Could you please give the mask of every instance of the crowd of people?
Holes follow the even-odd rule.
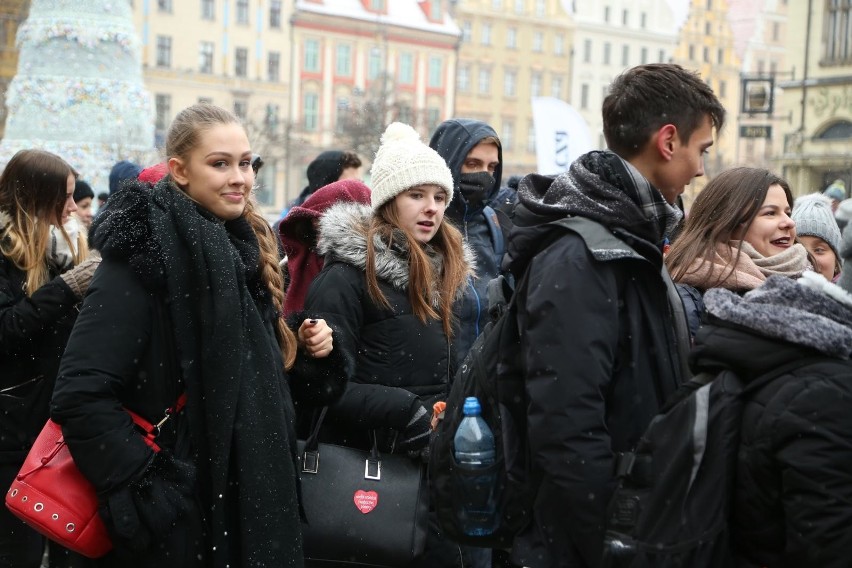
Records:
[[[9,486],[47,418],[58,422],[80,473],[94,486],[114,548],[103,558],[89,559],[49,542],[4,509],[0,511],[0,568],[79,567],[304,566],[297,444],[322,409],[322,441],[406,455],[427,467],[435,403],[446,400],[454,375],[489,320],[488,283],[499,276],[528,285],[515,291],[535,501],[530,521],[507,550],[480,549],[451,542],[433,516],[416,567],[598,567],[601,559],[609,498],[614,490],[617,455],[633,450],[651,420],[695,373],[733,372],[746,381],[800,359],[806,362],[760,388],[744,413],[731,529],[738,566],[848,566],[852,534],[852,273],[843,266],[852,251],[852,230],[843,230],[845,189],[840,179],[825,190],[794,187],[770,170],[737,166],[712,177],[685,215],[680,199],[686,185],[704,173],[704,158],[725,123],[726,111],[701,77],[674,64],[647,64],[627,70],[612,83],[602,109],[607,150],[587,152],[563,174],[514,176],[502,187],[503,149],[498,133],[483,121],[454,117],[441,123],[426,144],[409,124],[391,123],[384,132],[366,184],[361,180],[361,159],[352,152],[325,150],[308,166],[308,185],[273,227],[259,213],[251,195],[262,160],[253,152],[245,129],[231,112],[207,103],[194,104],[176,115],[165,139],[165,161],[147,169],[123,160],[112,169],[108,199],[94,210],[95,192],[64,159],[42,150],[21,150],[0,173],[0,482]],[[185,394],[187,406],[161,429],[156,453],[138,437],[126,409],[153,420]]]

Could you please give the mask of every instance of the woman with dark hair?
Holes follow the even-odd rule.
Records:
[[[89,257],[85,235],[71,216],[77,209],[74,200],[76,173],[71,166],[58,156],[41,150],[22,150],[11,158],[0,177],[0,483],[5,490],[18,472],[35,438],[48,419],[49,403],[61,357],[77,314],[77,308],[86,292],[99,260],[97,255]],[[3,507],[0,511],[0,566],[31,567],[40,566],[44,545],[43,539]]]
[[[394,123],[387,128],[372,166],[371,207],[352,203],[337,204],[326,211],[320,221],[318,251],[324,258],[324,267],[310,287],[304,308],[322,315],[339,328],[335,336],[336,346],[354,363],[349,370],[349,381],[341,400],[329,407],[321,435],[330,441],[347,446],[369,448],[374,432],[380,451],[417,454],[428,446],[433,403],[445,399],[452,374],[451,341],[454,334],[453,307],[470,272],[470,253],[463,247],[461,233],[443,218],[453,194],[453,177],[442,157],[420,141],[418,134],[406,124]],[[458,547],[450,546],[449,551],[422,559],[422,566],[443,566],[445,561],[458,563]],[[439,542],[427,536],[427,555],[435,554]]]
[[[276,238],[252,201],[254,179],[249,138],[234,114],[211,104],[196,104],[175,116],[165,141],[170,173],[153,187],[140,181],[126,183],[92,225],[92,242],[105,256],[65,351],[52,402],[52,418],[60,424],[76,465],[98,492],[102,515],[115,549],[97,563],[102,566],[151,567],[302,566],[293,404],[289,386],[313,380],[318,403],[331,402],[343,387],[333,352],[332,332],[323,320],[307,319],[288,329],[281,314],[284,298]],[[156,442],[162,449],[156,454],[143,442],[124,407],[155,423],[185,394],[187,406],[165,423]]]
[[[787,181],[762,168],[737,167],[725,171],[709,182],[696,199],[682,230],[666,257],[666,264],[673,280],[677,283],[689,320],[691,335],[695,335],[703,309],[701,295],[710,288],[721,287],[740,293],[753,289],[763,283],[768,276],[775,274],[797,278],[810,266],[807,251],[796,239],[796,225],[792,218],[793,198]]]

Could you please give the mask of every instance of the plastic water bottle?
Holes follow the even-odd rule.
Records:
[[[463,409],[464,417],[457,430],[454,439],[455,457],[459,470],[459,497],[456,501],[456,514],[465,533],[472,536],[486,536],[494,532],[498,522],[496,498],[494,494],[497,481],[496,472],[493,466],[495,461],[495,443],[493,435],[487,424],[481,416],[481,407],[477,397],[466,397]]]

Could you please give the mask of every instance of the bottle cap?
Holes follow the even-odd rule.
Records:
[[[466,397],[465,400],[463,410],[464,415],[481,415],[481,407],[479,402],[476,397]]]

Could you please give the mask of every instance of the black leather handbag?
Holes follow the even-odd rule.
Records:
[[[423,464],[405,455],[379,454],[374,435],[372,451],[368,451],[318,442],[318,434],[327,409],[323,408],[308,440],[298,440],[302,498],[307,521],[303,526],[304,557],[310,563],[331,563],[358,566],[400,567],[408,565],[424,551],[428,521],[428,486]]]

